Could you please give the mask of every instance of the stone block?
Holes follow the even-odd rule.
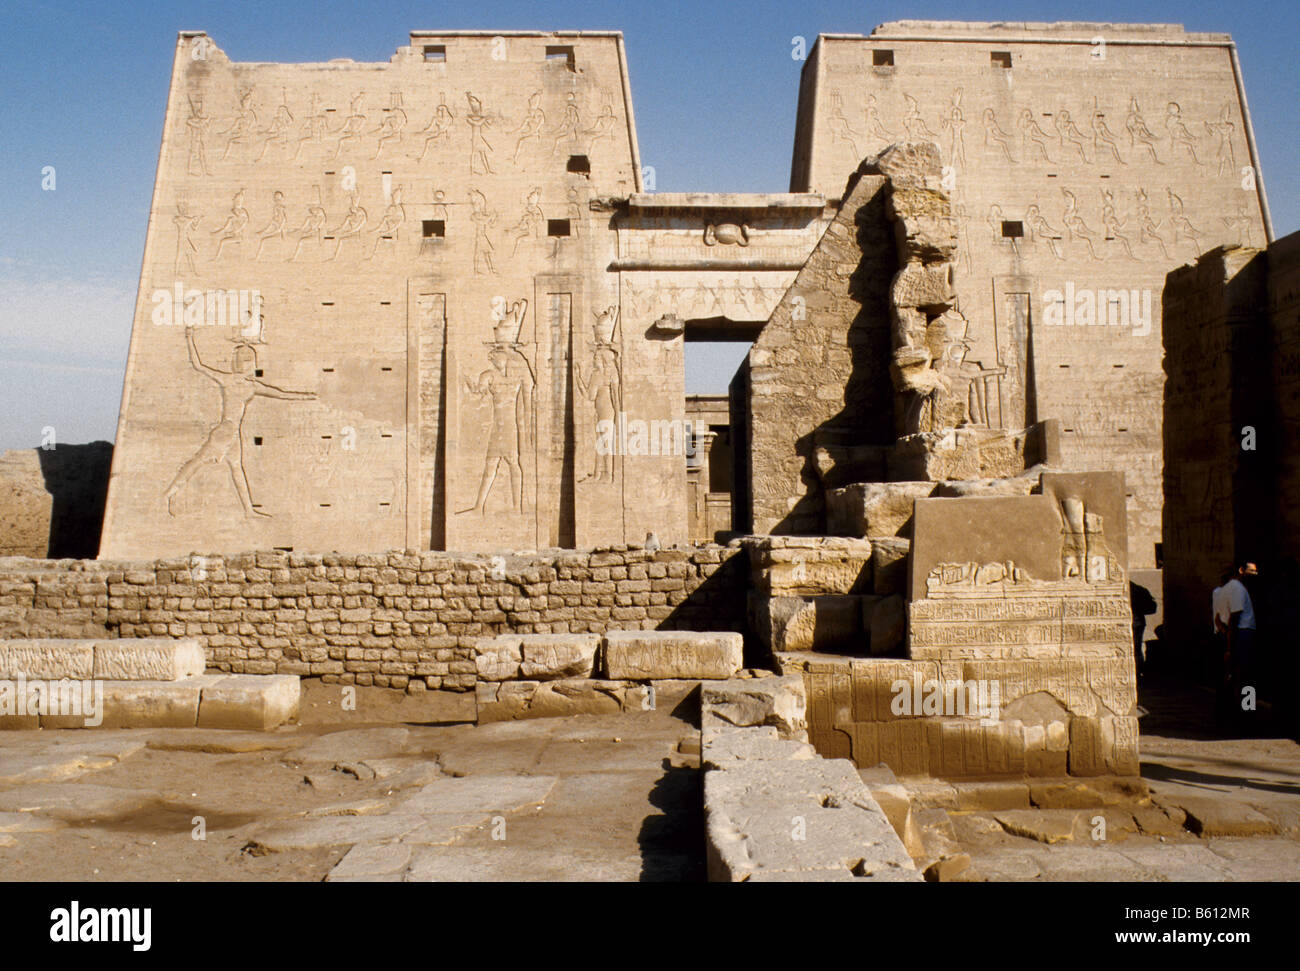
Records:
[[[807,741],[807,694],[803,676],[798,673],[774,678],[712,682],[703,684],[701,692],[702,726],[775,726],[783,738]]]
[[[601,641],[601,636],[597,634],[535,634],[522,636],[522,662],[518,673],[523,679],[544,681],[565,678],[590,678],[594,674],[597,654]]]
[[[912,261],[897,272],[891,285],[891,299],[894,304],[901,307],[913,307],[937,314],[952,308],[955,304],[954,267],[948,262],[927,264]]]
[[[908,571],[911,540],[899,538],[881,538],[873,541],[872,560],[872,571],[873,593],[879,596],[886,596],[906,593],[908,588]]]
[[[826,497],[828,529],[838,535],[874,539],[890,537],[911,537],[913,509],[915,499],[931,497],[938,486],[933,482],[873,482],[868,483],[855,483],[839,489],[830,490]]]
[[[751,591],[751,628],[756,631],[761,642],[772,651],[803,651],[822,650],[859,651],[865,648],[862,597],[850,595],[837,595],[817,597],[769,597]]]
[[[201,675],[180,680],[156,681],[117,681],[104,683],[104,696],[103,727],[123,729],[132,728],[192,728],[197,726],[202,691],[229,677],[224,675]]]
[[[175,681],[203,674],[206,666],[205,652],[197,640],[187,638],[174,640],[163,638],[122,639],[94,642],[94,678],[109,681]]]
[[[93,641],[72,639],[0,640],[0,680],[15,680],[21,677],[31,680],[88,680],[94,677],[94,658]]]
[[[479,681],[499,682],[518,679],[523,660],[522,645],[523,635],[505,634],[493,637],[481,638],[474,643],[474,660]]]
[[[813,759],[818,757],[816,751],[809,743],[769,736],[759,728],[725,732],[713,732],[706,736],[702,749],[702,760],[704,768],[712,770],[723,770],[751,760]]]
[[[871,542],[864,539],[841,537],[772,536],[749,538],[746,543],[750,556],[754,590],[776,597],[791,596],[813,596],[864,592],[870,581]]]
[[[700,679],[726,679],[735,674],[743,666],[743,636],[734,632],[657,631],[611,631],[604,634],[603,667],[608,677],[615,680]]]
[[[267,731],[297,716],[300,694],[300,678],[290,675],[227,675],[204,687],[201,694],[197,722],[198,727],[255,730]]]

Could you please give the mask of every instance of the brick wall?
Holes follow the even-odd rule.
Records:
[[[319,676],[325,680],[400,688],[419,678],[430,688],[469,690],[475,683],[472,643],[478,636],[502,633],[597,632],[620,629],[698,629],[743,631],[748,562],[739,549],[711,546],[652,550],[622,548],[502,557],[407,551],[378,554],[304,554],[275,552],[134,562],[0,558],[0,637],[191,636],[205,644],[209,667],[237,673],[280,673]]]

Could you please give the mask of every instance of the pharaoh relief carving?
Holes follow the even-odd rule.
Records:
[[[514,150],[511,161],[517,165],[520,153],[527,142],[536,140],[540,143],[541,136],[546,124],[546,115],[541,106],[543,91],[537,90],[529,96],[527,107],[524,118],[520,125],[511,133],[517,136]]]
[[[953,166],[965,168],[966,163],[964,141],[964,134],[965,120],[961,109],[962,87],[957,87],[946,113],[941,120],[941,130],[948,131],[948,151],[947,156]]]
[[[875,95],[871,94],[867,98],[864,114],[866,122],[867,134],[876,139],[884,140],[887,144],[896,140],[896,135],[884,125],[881,119]]]
[[[1102,220],[1103,232],[1107,240],[1119,242],[1130,260],[1138,261],[1134,254],[1128,237],[1122,230],[1126,223],[1119,218],[1112,190],[1102,188]]]
[[[1050,225],[1042,214],[1040,207],[1036,204],[1032,204],[1026,208],[1026,222],[1031,232],[1034,241],[1041,241],[1046,243],[1057,260],[1063,261],[1065,257],[1060,245],[1061,236],[1060,232]]]
[[[1237,171],[1233,143],[1235,126],[1231,119],[1232,107],[1228,101],[1222,105],[1218,121],[1204,123],[1206,130],[1211,137],[1217,138],[1216,151],[1217,172],[1219,176],[1235,176]]]
[[[184,262],[190,274],[197,275],[198,271],[194,261],[199,251],[195,238],[202,215],[193,213],[190,209],[188,203],[182,200],[176,203],[176,212],[172,220],[177,229],[177,244],[174,262],[174,272],[179,274],[181,263]]]
[[[914,141],[934,141],[936,136],[925,123],[921,115],[919,104],[916,99],[904,92],[903,96],[906,108],[903,120],[904,129],[908,139]]]
[[[1054,115],[1054,124],[1058,134],[1060,148],[1067,157],[1072,155],[1071,149],[1077,151],[1080,162],[1086,163],[1089,161],[1084,147],[1085,143],[1085,138],[1072,119],[1069,110],[1061,106]]]
[[[1091,584],[1123,579],[1123,571],[1105,539],[1101,515],[1086,511],[1084,502],[1076,496],[1062,498],[1059,511],[1062,519],[1061,575],[1064,580],[1081,579]]]
[[[1063,188],[1062,192],[1065,198],[1065,208],[1063,214],[1063,223],[1065,227],[1068,240],[1080,239],[1084,241],[1093,260],[1101,260],[1095,249],[1093,234],[1084,221],[1079,211],[1076,196],[1071,192]]]
[[[189,362],[192,368],[214,382],[220,390],[221,402],[220,416],[194,454],[180,468],[163,496],[170,515],[175,516],[174,501],[198,471],[211,464],[225,464],[246,518],[271,518],[255,507],[243,460],[243,422],[250,404],[257,396],[292,401],[315,400],[316,392],[284,390],[257,377],[257,352],[254,344],[245,340],[233,341],[230,370],[224,370],[203,362],[196,345],[193,326],[186,325],[185,332]]]
[[[212,258],[213,261],[220,259],[223,250],[228,242],[240,246],[241,254],[244,234],[250,218],[248,211],[244,206],[245,189],[241,188],[233,197],[232,204],[227,217],[222,226],[212,231],[211,235],[219,237],[216,249]]]
[[[1170,223],[1173,229],[1172,245],[1177,245],[1181,240],[1186,239],[1198,255],[1203,249],[1200,243],[1200,234],[1195,228],[1186,215],[1183,201],[1170,187],[1166,187],[1166,191],[1170,210]]]
[[[188,141],[188,150],[187,171],[189,175],[211,175],[207,162],[205,141],[213,120],[204,113],[203,98],[188,97],[190,112],[186,122]]]
[[[1139,234],[1139,244],[1153,242],[1158,245],[1165,259],[1171,258],[1163,238],[1158,231],[1161,221],[1154,219],[1151,211],[1148,196],[1144,188],[1139,188],[1136,193],[1136,204],[1138,216]]]
[[[476,275],[496,273],[492,255],[494,247],[487,230],[498,220],[498,213],[491,208],[482,192],[476,189],[470,189],[471,220],[474,225],[473,269]]]
[[[493,170],[491,165],[490,154],[493,150],[484,133],[485,129],[492,128],[492,121],[484,111],[481,101],[471,93],[467,93],[469,111],[465,119],[470,129],[470,153],[469,166],[471,175],[493,174]]]
[[[440,93],[440,101],[428,125],[417,134],[424,136],[422,147],[416,161],[422,161],[431,146],[443,139],[448,139],[455,117],[455,112],[447,105],[445,93]]]
[[[575,371],[575,381],[579,394],[592,405],[597,443],[601,438],[601,429],[612,429],[622,406],[622,384],[621,363],[615,344],[615,334],[619,317],[618,306],[611,306],[595,315],[593,350],[585,372],[580,364]],[[581,481],[613,483],[615,476],[613,449],[594,448],[592,469]]]
[[[533,409],[536,381],[531,364],[522,352],[520,338],[528,307],[527,299],[520,299],[506,309],[494,327],[494,340],[487,343],[489,366],[473,381],[465,380],[465,393],[487,400],[491,413],[484,465],[476,500],[472,507],[457,511],[457,515],[472,513],[485,515],[492,491],[503,465],[509,477],[510,509],[521,514],[524,508],[524,472],[521,457],[526,454],[533,441]]]

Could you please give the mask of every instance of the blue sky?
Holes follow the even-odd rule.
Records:
[[[387,60],[412,29],[620,29],[625,34],[643,165],[655,166],[658,191],[784,191],[788,182],[800,62],[791,59],[791,38],[827,32],[869,33],[880,22],[903,19],[1174,22],[1194,31],[1228,31],[1237,43],[1277,236],[1300,229],[1300,180],[1294,160],[1300,145],[1294,48],[1300,14],[1294,2],[1199,2],[917,2],[867,3],[829,0],[774,4],[740,0],[604,3],[575,0],[479,0],[471,4],[395,2],[80,2],[10,0],[0,12],[0,323],[0,449],[37,446],[48,426],[62,443],[113,438],[176,32],[204,28],[235,61]],[[688,355],[688,391],[724,391],[742,350],[693,347]],[[42,168],[55,166],[56,191],[41,191]]]

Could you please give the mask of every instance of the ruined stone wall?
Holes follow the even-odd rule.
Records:
[[[113,446],[105,441],[86,444],[66,444],[0,453],[0,556],[55,557],[92,557],[98,549]]]
[[[747,439],[749,466],[745,484],[751,496],[752,521],[742,525],[753,533],[815,533],[824,531],[824,503],[815,463],[817,447],[887,444],[891,437],[892,394],[889,372],[890,338],[888,304],[889,283],[897,266],[892,231],[886,215],[886,178],[864,174],[854,180],[837,215],[763,329],[748,356],[748,392]]]
[[[0,559],[0,637],[195,637],[205,646],[209,667],[236,673],[310,675],[333,681],[401,688],[418,679],[431,689],[468,690],[476,683],[473,644],[480,636],[503,633],[594,632],[623,629],[743,630],[748,564],[742,550],[714,546],[653,551],[623,548],[493,558],[411,551],[361,555],[260,553],[136,562]]]
[[[934,141],[940,146],[959,239],[956,279],[961,313],[975,325],[970,360],[1005,371],[992,398],[1009,430],[1055,416],[1063,421],[1062,456],[1068,468],[1122,470],[1129,488],[1129,537],[1134,568],[1152,567],[1161,524],[1161,290],[1166,272],[1221,242],[1263,247],[1267,238],[1264,194],[1230,39],[1224,34],[1192,34],[1175,25],[903,22],[879,26],[869,37],[821,36],[804,67],[791,190],[824,192],[831,199],[862,160],[899,141]]]
[[[1260,389],[1267,387],[1266,371],[1259,368],[1261,343],[1267,340],[1265,315],[1266,263],[1257,249],[1217,248],[1194,263],[1169,274],[1164,291],[1165,390],[1164,413],[1164,578],[1166,635],[1179,644],[1202,638],[1210,631],[1210,595],[1221,573],[1239,553],[1259,558],[1261,550],[1246,551],[1260,540],[1249,523],[1259,518],[1244,499],[1269,485],[1260,450],[1243,449],[1243,429],[1248,425],[1256,429],[1256,444],[1268,448],[1269,414],[1260,399]]]

